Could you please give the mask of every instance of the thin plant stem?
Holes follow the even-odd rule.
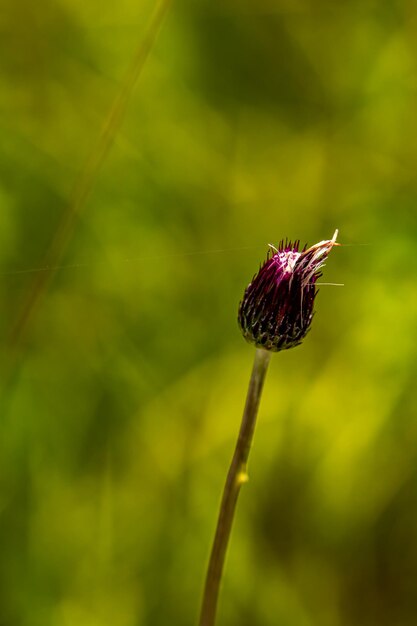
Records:
[[[227,549],[232,527],[238,496],[242,485],[248,481],[247,464],[253,438],[259,404],[266,373],[270,359],[271,353],[262,349],[256,349],[253,367],[248,390],[240,431],[224,488],[214,539],[207,572],[200,617],[199,626],[214,626],[215,622],[220,583]]]

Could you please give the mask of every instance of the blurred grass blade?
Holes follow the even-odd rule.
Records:
[[[86,163],[74,185],[72,196],[54,235],[44,260],[43,267],[51,269],[36,274],[29,288],[20,312],[10,333],[8,346],[11,351],[17,353],[21,340],[28,331],[31,322],[54,275],[73,234],[78,218],[84,208],[85,204],[101,166],[109,152],[122,121],[131,94],[152,49],[170,4],[170,0],[160,0],[156,6],[150,20],[144,36],[135,54],[128,72],[104,122],[99,138]]]

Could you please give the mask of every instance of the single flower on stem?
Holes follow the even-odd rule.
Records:
[[[248,480],[247,463],[252,442],[260,399],[271,353],[291,348],[300,344],[309,330],[314,313],[313,309],[317,290],[317,282],[329,253],[336,244],[337,229],[331,239],[319,242],[309,248],[305,247],[299,252],[299,242],[282,241],[277,248],[271,245],[267,259],[246,289],[239,307],[238,322],[245,339],[256,346],[255,355],[240,431],[226,481],[206,577],[199,626],[214,626],[221,578],[240,487]]]

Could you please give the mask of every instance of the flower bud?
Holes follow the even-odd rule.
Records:
[[[316,283],[329,253],[336,243],[337,229],[332,239],[319,242],[308,249],[306,245],[300,253],[298,240],[293,243],[282,241],[277,249],[271,246],[266,260],[247,288],[239,307],[238,322],[245,339],[257,347],[276,352],[294,347],[300,344],[309,330],[313,316],[313,309],[317,288]]]

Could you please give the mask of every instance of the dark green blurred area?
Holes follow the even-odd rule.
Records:
[[[323,281],[346,284],[343,288],[322,286],[312,329],[301,348],[275,355],[268,375],[250,465],[250,481],[242,493],[225,571],[218,626],[414,626],[417,622],[417,426],[415,406],[417,311],[416,279],[417,211],[417,10],[412,0],[334,2],[290,0],[174,2],[131,96],[122,125],[98,174],[55,276],[44,293],[16,350],[8,340],[38,273],[47,250],[123,80],[145,31],[154,3],[129,0],[106,4],[95,0],[2,0],[0,7],[0,213],[2,389],[0,424],[0,626],[195,626],[221,491],[240,421],[254,351],[239,335],[236,320],[238,301],[268,248],[286,236],[311,244],[330,237],[338,226],[342,246],[329,257]]]

